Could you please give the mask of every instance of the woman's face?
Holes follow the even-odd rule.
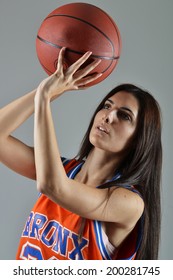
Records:
[[[89,138],[92,145],[107,152],[123,154],[130,143],[130,140],[132,140],[137,124],[139,105],[137,99],[133,95],[128,93],[124,91],[120,91],[114,95],[109,98],[105,103],[102,109],[96,114],[93,125],[91,129]]]

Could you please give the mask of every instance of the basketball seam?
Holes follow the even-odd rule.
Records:
[[[115,51],[114,45],[109,37],[101,30],[97,27],[91,23],[87,21],[77,17],[69,15],[63,14],[53,14],[55,15],[51,15],[47,17],[46,17],[44,21],[45,21],[50,18],[59,16],[64,17],[68,17],[82,22],[90,26],[95,29],[100,33],[110,42],[112,49],[113,55]],[[118,42],[119,40],[119,35],[116,29],[115,30],[118,38]],[[112,23],[112,19],[110,22]],[[114,27],[116,26],[114,25],[113,25]],[[115,58],[116,60],[116,57]]]
[[[47,40],[46,40],[38,35],[37,34],[37,38],[44,43],[52,46],[53,47],[61,49],[63,46],[61,45],[56,44],[51,42]],[[108,60],[115,60],[119,59],[119,56],[116,57],[112,56],[113,57],[101,56],[92,54],[92,57],[103,59]],[[76,51],[68,48],[68,51],[71,52],[78,54],[79,54],[83,55],[84,53],[85,52]]]
[[[111,57],[113,58],[109,57],[107,58],[105,57],[93,55],[90,56],[93,57],[102,59],[109,60],[111,61],[109,65],[101,72],[104,73],[111,67],[111,66],[113,62],[114,61],[119,59],[119,57]],[[57,45],[50,42],[42,38],[38,35],[37,34],[37,39],[38,39],[42,42],[53,47],[61,49],[63,47],[58,45]],[[69,52],[73,52],[74,53],[83,55],[84,53],[76,51],[69,49],[68,50]],[[44,67],[46,70],[52,74],[54,73],[48,69],[45,68],[45,65]],[[43,66],[41,62],[40,62],[42,66]]]

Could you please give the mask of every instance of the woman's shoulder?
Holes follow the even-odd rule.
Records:
[[[144,209],[144,201],[139,192],[132,187],[124,188],[126,187],[116,187],[112,189],[110,198],[112,202],[111,202],[110,206],[116,203],[116,210],[118,205],[118,207],[120,211],[120,214],[119,219],[120,217],[119,223],[125,226],[130,227],[135,224],[139,220],[143,213]]]

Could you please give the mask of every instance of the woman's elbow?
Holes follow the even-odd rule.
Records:
[[[37,191],[40,193],[45,194],[46,188],[45,184],[38,181],[37,182]]]
[[[53,184],[52,184],[45,182],[41,181],[37,181],[37,191],[40,193],[47,195],[49,195],[49,194],[54,192],[54,188]]]
[[[38,179],[37,184],[37,190],[38,192],[43,194],[49,197],[54,197],[56,193],[56,196],[59,196],[62,192],[61,188],[58,187],[59,184],[56,183],[51,181],[39,181]]]

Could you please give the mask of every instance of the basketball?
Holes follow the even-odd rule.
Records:
[[[92,54],[88,60],[84,63],[82,67],[86,66],[94,60],[101,59],[100,64],[90,73],[102,73],[102,76],[88,85],[90,86],[94,85],[102,81],[110,75],[115,68],[120,57],[121,47],[121,38],[119,30],[113,19],[103,10],[93,5],[85,3],[71,3],[59,7],[50,13],[48,15],[42,22],[37,34],[36,43],[36,50],[37,56],[41,65],[47,74],[49,75],[53,74],[56,70],[59,52],[62,47],[66,47],[64,62],[64,69],[67,68],[82,56],[86,51],[92,51]]]

